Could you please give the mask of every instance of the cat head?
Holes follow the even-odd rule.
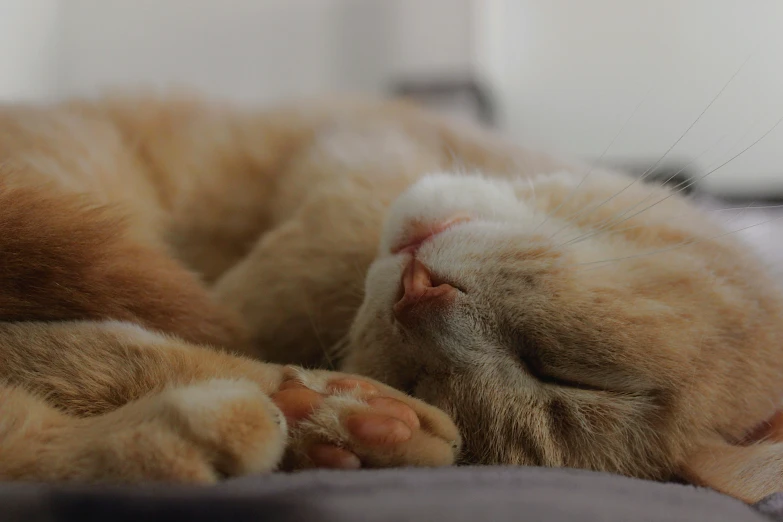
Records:
[[[735,440],[776,409],[769,398],[782,390],[777,375],[783,368],[770,341],[783,341],[783,333],[772,319],[781,311],[780,302],[754,261],[736,239],[677,194],[607,172],[584,174],[561,173],[528,179],[494,179],[479,175],[435,174],[421,179],[395,201],[387,215],[378,254],[366,277],[364,300],[350,332],[351,349],[343,368],[387,382],[449,412],[460,427],[464,439],[463,462],[580,467],[660,479],[679,473],[689,454],[709,437]]]

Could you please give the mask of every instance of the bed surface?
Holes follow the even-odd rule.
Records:
[[[651,522],[663,521],[758,522],[783,519],[783,497],[772,497],[753,507],[707,489],[677,484],[665,484],[579,470],[516,467],[464,467],[460,468],[376,470],[344,472],[334,471],[316,471],[248,477],[209,487],[148,486],[143,488],[101,488],[7,484],[0,484],[0,519],[33,522],[78,521],[193,521],[224,520],[234,522],[254,521],[361,522],[389,521],[454,522],[510,521]]]

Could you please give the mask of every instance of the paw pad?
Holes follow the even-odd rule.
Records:
[[[284,381],[272,399],[284,414],[289,424],[294,427],[311,418],[316,411],[324,406],[325,401],[331,397],[344,397],[356,400],[346,402],[347,411],[336,411],[342,429],[356,445],[373,448],[392,447],[409,441],[421,426],[421,422],[415,411],[401,400],[383,395],[378,387],[367,381],[355,378],[341,377],[327,382],[324,387],[325,393],[314,391],[295,378]],[[355,469],[363,465],[356,453],[337,443],[326,441],[312,443],[304,451],[315,467]]]

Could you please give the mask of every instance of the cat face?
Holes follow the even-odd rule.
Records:
[[[769,335],[783,341],[781,331],[770,330],[771,316],[781,309],[776,293],[766,287],[760,271],[734,238],[676,194],[603,171],[589,175],[563,173],[529,179],[500,179],[444,173],[425,177],[398,198],[388,213],[377,258],[367,274],[365,298],[352,328],[345,369],[379,379],[444,409],[454,417],[464,434],[463,462],[582,467],[653,478],[669,476],[698,441],[711,436],[738,437],[771,412],[770,390],[781,390],[774,373],[782,369],[770,350]]]

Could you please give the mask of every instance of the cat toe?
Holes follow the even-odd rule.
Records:
[[[318,379],[308,375],[307,383],[321,391],[310,389],[300,380],[293,383],[284,382],[280,391],[273,395],[273,400],[284,413],[292,428],[286,467],[292,469],[315,467],[350,469],[359,467],[438,466],[453,464],[459,448],[459,436],[453,424],[443,412],[380,384],[359,378],[342,376]]]

